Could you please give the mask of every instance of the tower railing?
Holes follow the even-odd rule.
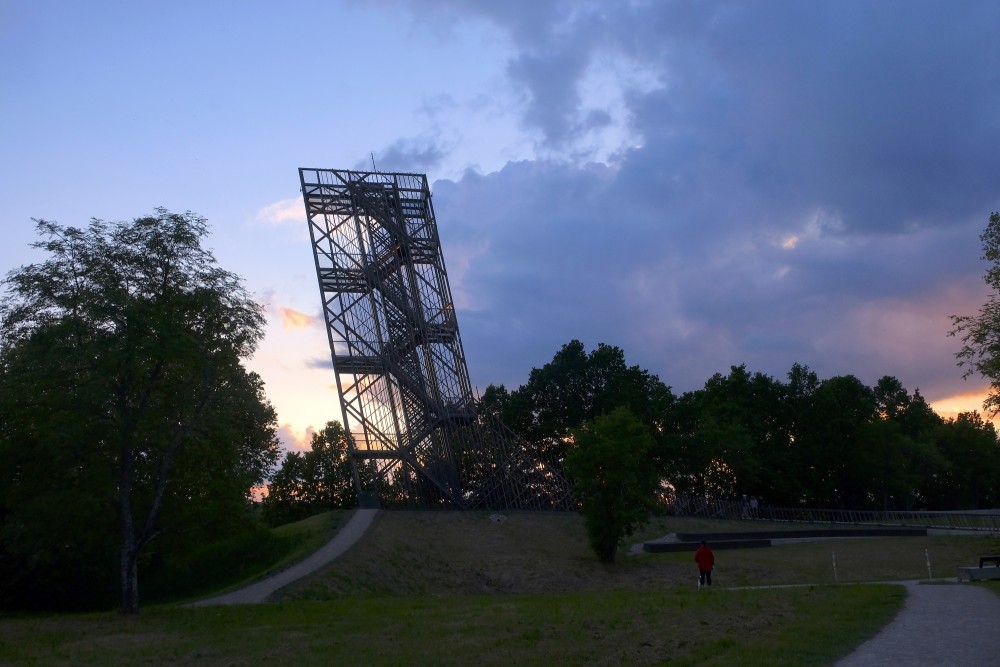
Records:
[[[945,511],[846,509],[803,507],[774,506],[758,503],[757,508],[738,500],[698,498],[676,501],[665,506],[665,512],[682,516],[697,516],[736,520],[787,522],[882,526],[903,526],[939,529],[970,530],[992,532],[1000,532],[1000,509],[976,511]]]

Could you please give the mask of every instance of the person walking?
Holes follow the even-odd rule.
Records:
[[[711,576],[715,561],[714,554],[710,547],[707,544],[705,540],[702,540],[694,555],[694,559],[697,564],[699,571],[699,587],[707,585],[711,587],[712,583]]]

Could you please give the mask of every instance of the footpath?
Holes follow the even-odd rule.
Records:
[[[318,570],[338,557],[357,542],[371,524],[378,510],[372,509],[358,509],[344,527],[340,529],[333,539],[324,546],[303,560],[268,578],[234,591],[194,602],[190,606],[200,606],[234,604],[253,604],[267,602],[269,597],[277,591],[293,582]]]
[[[1000,596],[979,586],[968,584],[924,584],[914,581],[896,582],[907,587],[907,597],[901,612],[873,638],[859,646],[853,653],[837,663],[835,667],[880,667],[890,665],[950,667],[979,667],[1000,664],[1000,631],[996,628],[1000,615]]]
[[[915,581],[893,582],[906,587],[907,597],[901,612],[874,637],[837,663],[835,667],[878,667],[899,665],[909,667],[977,667],[1000,664],[1000,632],[996,627],[1000,616],[1000,597],[989,590],[972,584],[926,583]],[[268,578],[238,590],[198,601],[190,606],[265,603],[275,592],[301,578],[313,573],[338,557],[357,542],[372,523],[378,510],[360,508],[331,541],[307,558]]]

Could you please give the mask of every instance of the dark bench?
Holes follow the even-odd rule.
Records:
[[[986,556],[980,557],[979,562],[979,567],[983,568],[985,562],[993,562],[996,567],[1000,567],[1000,555],[993,555],[991,556]]]

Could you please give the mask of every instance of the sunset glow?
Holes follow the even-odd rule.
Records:
[[[946,419],[955,419],[960,413],[977,412],[983,415],[983,403],[988,395],[988,389],[984,389],[973,391],[939,399],[929,403],[932,409]]]

